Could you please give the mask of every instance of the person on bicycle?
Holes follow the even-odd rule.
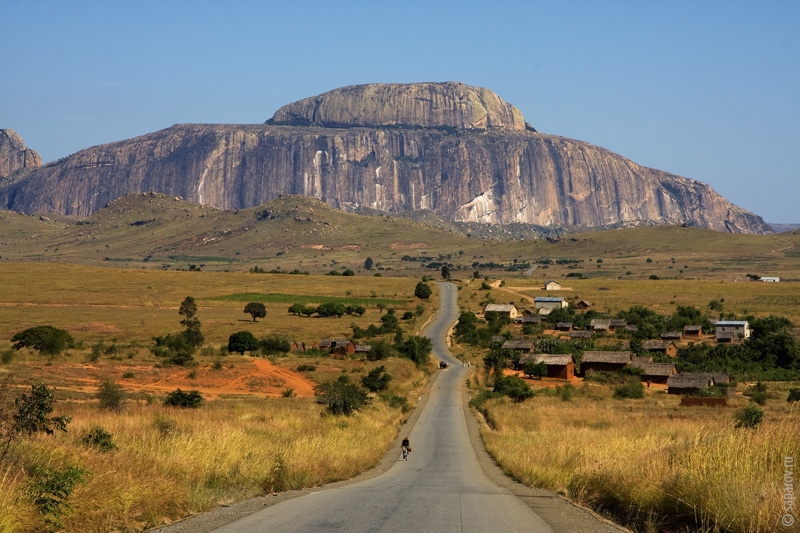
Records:
[[[401,448],[402,446],[402,451],[403,459],[407,461],[408,455],[411,450],[410,446],[410,442],[408,437],[405,437],[402,441]]]

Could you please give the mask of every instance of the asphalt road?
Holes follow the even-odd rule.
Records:
[[[465,414],[463,386],[466,375],[470,370],[450,355],[446,342],[447,332],[458,317],[457,293],[455,285],[441,283],[441,310],[423,333],[433,339],[435,357],[450,362],[450,368],[439,372],[422,401],[423,406],[408,423],[413,425],[408,433],[413,451],[406,462],[402,460],[398,442],[394,452],[384,459],[383,466],[365,480],[339,484],[335,487],[303,491],[304,495],[276,502],[265,499],[256,500],[245,510],[227,512],[229,517],[209,521],[201,516],[158,530],[163,532],[196,531],[215,531],[219,533],[294,532],[462,532],[602,532],[621,531],[617,527],[551,493],[526,488],[503,475],[480,445],[475,421],[471,414]],[[209,527],[212,523],[219,524],[222,519],[230,522],[225,525]]]

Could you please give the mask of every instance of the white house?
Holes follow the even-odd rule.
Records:
[[[558,290],[562,289],[562,284],[559,282],[555,280],[548,280],[544,285],[544,290]]]
[[[721,320],[716,322],[715,326],[716,330],[716,337],[717,341],[729,341],[739,339],[745,339],[750,337],[749,321],[725,321]]]
[[[760,281],[767,282],[778,282],[780,281],[780,277],[772,277],[762,276],[764,277],[760,277]]]
[[[508,317],[513,320],[519,315],[518,311],[513,304],[488,304],[484,309],[484,317],[486,313],[493,312],[499,315]]]

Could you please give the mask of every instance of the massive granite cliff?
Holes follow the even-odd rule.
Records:
[[[14,130],[8,129],[0,129],[0,181],[18,171],[24,169],[34,169],[40,166],[42,162],[40,156],[33,150],[26,147],[22,139]]]
[[[282,194],[307,194],[344,209],[363,207],[391,212],[429,209],[451,220],[504,224],[521,223],[549,226],[598,226],[685,223],[727,232],[766,233],[771,230],[759,217],[729,203],[706,184],[640,166],[623,157],[584,142],[536,132],[525,125],[521,112],[486,90],[455,83],[350,86],[283,107],[265,125],[179,125],[134,139],[90,148],[36,170],[22,180],[0,190],[0,206],[23,212],[45,211],[85,217],[126,193],[156,191],[229,210],[258,205]]]

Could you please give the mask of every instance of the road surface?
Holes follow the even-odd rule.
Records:
[[[477,428],[471,414],[465,412],[462,386],[469,369],[451,356],[446,343],[447,332],[459,315],[456,286],[441,282],[441,306],[437,315],[423,332],[433,340],[434,356],[450,363],[450,368],[439,372],[430,389],[427,400],[408,434],[413,451],[406,462],[402,460],[399,446],[388,460],[392,465],[377,477],[332,488],[314,489],[307,494],[266,507],[215,529],[202,527],[202,519],[164,528],[158,531],[215,531],[219,533],[294,532],[378,532],[382,533],[445,532],[590,532],[621,531],[610,524],[550,493],[528,489],[501,475],[481,447],[476,451],[472,443],[476,441]],[[541,509],[554,527],[545,522],[533,509]],[[486,475],[495,469],[492,480]]]

